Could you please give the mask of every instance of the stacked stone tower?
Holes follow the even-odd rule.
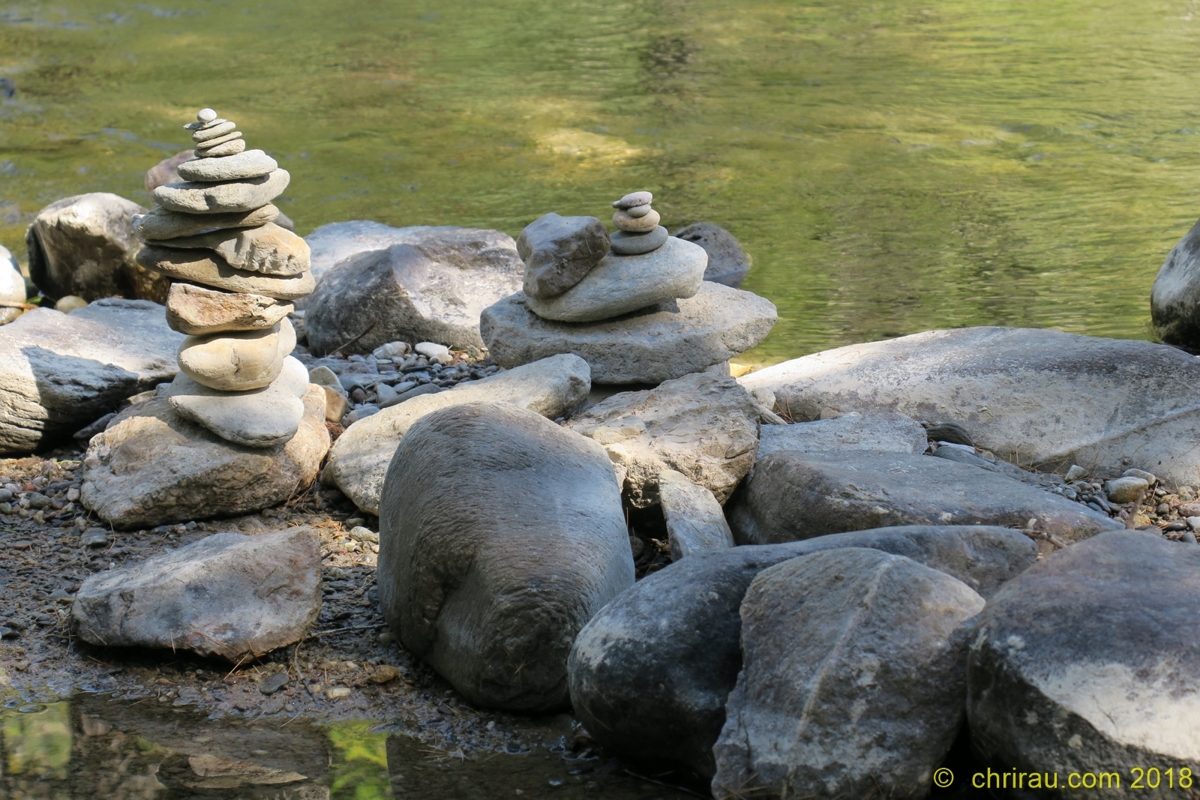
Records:
[[[147,214],[135,218],[134,229],[144,246],[136,258],[140,265],[173,279],[167,301],[167,324],[188,336],[178,351],[180,371],[168,393],[174,412],[237,444],[265,448],[285,443],[295,435],[305,411],[301,399],[308,386],[307,369],[291,355],[297,337],[287,317],[293,308],[291,301],[307,296],[314,288],[308,247],[302,238],[274,223],[280,212],[271,202],[287,188],[291,176],[262,150],[248,150],[234,122],[218,118],[212,109],[202,109],[190,126],[197,157],[178,167],[184,181],[161,186],[152,193],[156,206]]]

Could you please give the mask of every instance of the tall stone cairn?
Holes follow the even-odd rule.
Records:
[[[237,126],[206,107],[186,129],[191,130],[196,157],[178,167],[184,181],[161,186],[153,191],[154,209],[134,219],[134,229],[143,246],[136,257],[139,264],[173,280],[167,300],[167,320],[170,327],[188,336],[177,352],[180,370],[167,395],[176,414],[203,426],[228,441],[252,447],[272,447],[291,440],[305,412],[301,398],[308,387],[307,369],[290,355],[297,341],[288,317],[293,301],[313,292],[309,247],[301,237],[273,223],[281,212],[270,203],[286,190],[291,176],[262,150],[248,150]]]

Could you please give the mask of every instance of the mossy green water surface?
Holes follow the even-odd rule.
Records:
[[[271,152],[294,177],[282,205],[303,234],[326,222],[368,218],[393,225],[456,224],[498,228],[513,234],[545,211],[606,217],[610,199],[646,187],[669,228],[703,218],[729,227],[755,259],[745,287],[776,302],[781,322],[747,361],[772,362],[843,344],[937,328],[989,324],[1047,327],[1105,336],[1149,338],[1148,292],[1166,252],[1200,214],[1200,108],[1196,103],[1195,53],[1200,51],[1200,4],[1191,0],[1102,0],[1088,5],[1051,0],[931,0],[788,2],[513,0],[235,2],[184,0],[156,5],[110,0],[65,0],[53,4],[17,2],[0,11],[0,77],[11,79],[17,93],[0,104],[0,242],[22,257],[24,227],[35,211],[58,198],[87,191],[111,191],[144,203],[143,172],[190,141],[181,126],[206,104],[239,123],[251,145]]]

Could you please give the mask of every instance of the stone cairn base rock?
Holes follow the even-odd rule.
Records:
[[[191,129],[196,158],[177,165],[182,182],[165,184],[152,191],[157,207],[133,223],[138,237],[145,245],[138,255],[138,263],[173,280],[167,300],[167,319],[172,328],[188,335],[178,352],[180,371],[168,394],[175,412],[231,442],[252,447],[273,447],[287,442],[296,434],[305,411],[302,399],[308,387],[307,371],[291,355],[297,337],[286,315],[293,309],[291,301],[305,296],[313,290],[309,248],[302,238],[274,223],[280,212],[270,203],[286,189],[291,176],[262,150],[248,150],[235,122],[219,118],[212,109],[202,109]]]
[[[708,256],[701,246],[670,236],[651,206],[651,192],[633,192],[614,202],[617,232],[609,236],[598,219],[547,214],[527,227],[518,241],[518,250],[526,264],[524,290],[485,309],[480,320],[481,333],[494,359],[504,367],[512,367],[561,353],[573,353],[587,360],[595,383],[658,383],[705,369],[758,344],[770,330],[776,318],[774,306],[748,293],[728,290],[734,296],[712,304],[711,287],[703,282]]]

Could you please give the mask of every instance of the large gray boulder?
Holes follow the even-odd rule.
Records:
[[[800,540],[832,533],[896,525],[929,524],[976,524],[1024,527],[1035,519],[1035,530],[1064,542],[1073,542],[1123,525],[1076,502],[991,471],[943,459],[905,454],[849,451],[812,454],[781,449],[758,460],[753,473],[727,512],[738,543],[763,544]]]
[[[1143,341],[1106,339],[1045,330],[983,327],[926,332],[887,341],[843,347],[776,365],[741,378],[747,389],[768,388],[776,394],[776,408],[787,408],[795,419],[816,419],[824,409],[865,413],[892,411],[933,422],[954,421],[965,427],[977,445],[1022,466],[1065,471],[1072,463],[1116,470],[1136,465],[1167,481],[1194,485],[1200,472],[1200,398],[1193,388],[1200,382],[1200,361],[1174,348]]]
[[[226,440],[202,426],[181,418],[172,408],[168,397],[158,397],[130,407],[111,420],[105,430],[91,439],[84,460],[81,503],[115,528],[148,528],[162,524],[250,513],[282,503],[314,483],[331,440],[324,420],[325,396],[321,387],[309,386],[302,399],[304,411],[297,433],[286,443],[267,448],[242,446]]]
[[[25,454],[76,431],[119,406],[123,399],[170,380],[177,372],[175,352],[184,337],[168,328],[162,307],[146,300],[99,300],[68,315],[48,308],[31,311],[0,329],[0,451],[0,455]]]
[[[1200,220],[1172,249],[1157,274],[1152,286],[1150,302],[1154,331],[1163,342],[1186,347],[1193,351],[1200,350]]]
[[[324,482],[336,484],[361,510],[378,515],[384,482],[390,462],[407,431],[417,420],[437,410],[464,403],[503,402],[529,410],[554,420],[584,402],[590,389],[589,369],[585,361],[573,355],[559,355],[496,374],[480,380],[461,383],[448,391],[418,396],[359,420],[347,428],[334,445],[323,475]]]
[[[1154,533],[1125,531],[1106,533],[1051,555],[990,598],[971,649],[968,671],[968,716],[974,745],[996,769],[1058,773],[1117,772],[1122,778],[1120,786],[1094,786],[1068,792],[1078,797],[1189,797],[1178,780],[1186,768],[1194,775],[1200,759],[1200,623],[1194,610],[1200,602],[1200,548],[1171,542]],[[1132,786],[1140,769],[1143,789]],[[1173,770],[1174,786],[1168,785],[1167,770]]]
[[[412,342],[432,341],[456,348],[477,348],[483,345],[478,326],[481,311],[520,286],[522,266],[513,247],[510,260],[495,259],[496,252],[507,253],[493,242],[495,232],[479,231],[482,241],[466,242],[461,249],[422,249],[419,245],[401,244],[353,255],[326,272],[305,304],[307,311],[305,318],[309,348],[317,355],[339,350],[345,353],[368,353],[383,344],[396,340]],[[487,248],[491,258],[476,258],[474,248]]]
[[[568,423],[572,429],[600,443],[607,451],[627,500],[636,508],[645,508],[659,503],[659,474],[671,469],[709,490],[722,505],[754,464],[758,444],[759,412],[754,400],[733,378],[704,373],[696,373],[662,383],[651,390],[618,393],[591,407]]]
[[[774,305],[756,295],[705,281],[696,295],[606,321],[587,323],[567,323],[542,319],[525,304],[523,292],[507,296],[483,311],[479,327],[492,357],[502,366],[511,367],[561,353],[573,353],[585,359],[590,365],[594,384],[655,384],[706,369],[756,346],[770,331],[778,317]]]
[[[751,267],[751,261],[738,240],[725,228],[710,222],[696,222],[674,231],[672,236],[701,246],[707,252],[708,260],[703,280],[722,284],[734,288],[738,288]]]
[[[0,325],[8,324],[23,314],[23,310],[17,305],[24,304],[27,298],[25,283],[17,262],[8,249],[0,245]]]
[[[71,608],[71,630],[89,644],[104,646],[129,646],[189,650],[203,656],[218,656],[233,662],[260,656],[300,640],[317,618],[322,603],[320,537],[312,528],[294,528],[284,531],[253,536],[231,533],[218,533],[142,562],[98,573],[88,578],[77,592]]]
[[[1003,528],[963,526],[915,526],[836,534],[783,545],[745,546],[684,559],[646,577],[602,610],[580,633],[568,665],[574,710],[591,734],[617,754],[643,759],[647,753],[682,763],[709,777],[715,773],[712,749],[725,722],[725,703],[742,666],[740,606],[748,585],[764,569],[799,556],[846,547],[865,547],[907,557],[957,578],[985,597],[1037,561],[1037,548],[1025,535]]]
[[[714,750],[717,771],[711,783],[716,800],[754,796],[845,798],[852,797],[925,798],[931,789],[934,771],[949,750],[963,719],[969,626],[962,625],[983,609],[985,600],[960,581],[909,559],[868,549],[849,548],[810,555],[773,566],[756,576],[741,604],[743,668],[726,704],[727,718]]]
[[[896,452],[917,455],[924,453],[928,446],[928,440],[924,428],[916,421],[900,414],[886,412],[877,414],[863,414],[853,413],[834,418],[782,425],[762,426],[758,451],[759,458],[777,450],[789,450],[814,453],[854,450],[877,452]]]
[[[380,547],[377,576],[381,608],[392,630],[407,649],[425,660],[473,704],[516,711],[543,712],[561,709],[568,704],[566,660],[577,633],[598,610],[634,583],[633,564],[619,492],[606,455],[600,446],[529,411],[504,403],[474,403],[442,409],[419,420],[403,439],[388,470],[380,511]]]
[[[169,286],[167,279],[143,268],[134,261],[140,245],[133,231],[133,215],[146,213],[146,209],[117,195],[108,193],[91,193],[62,199],[42,209],[26,231],[25,240],[28,252],[30,277],[44,295],[54,300],[69,295],[80,296],[89,301],[114,296],[164,302]]]

